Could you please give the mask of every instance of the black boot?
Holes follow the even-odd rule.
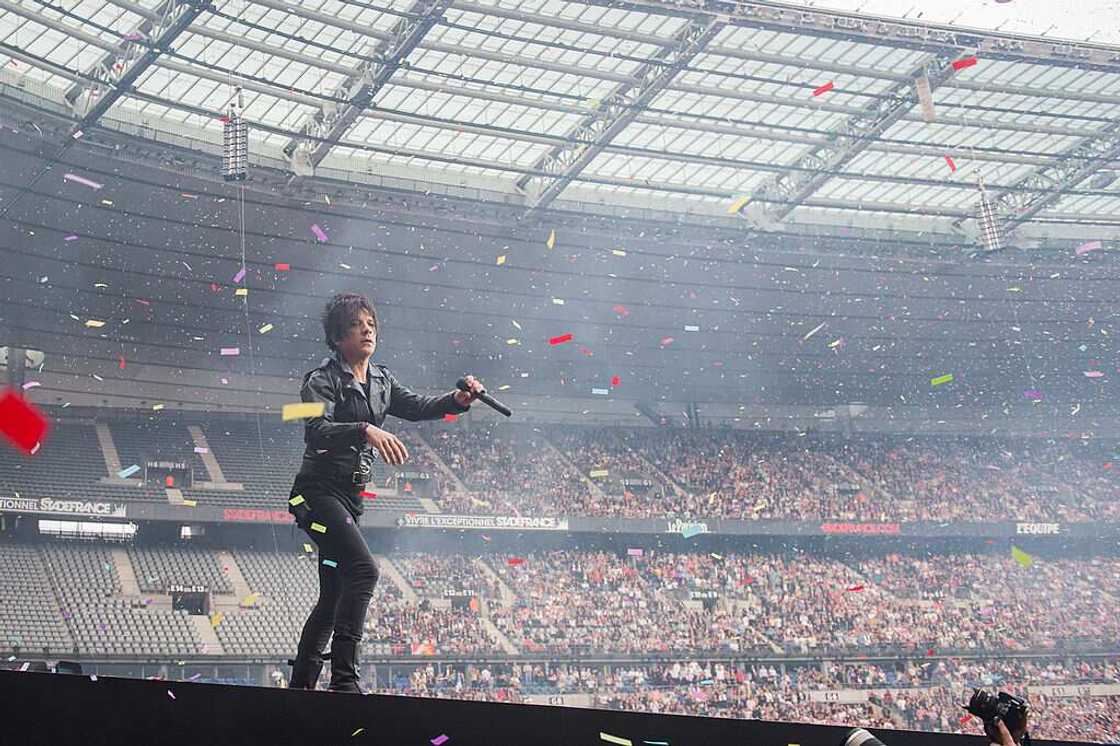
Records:
[[[336,635],[331,642],[330,658],[331,662],[331,679],[329,689],[335,691],[360,694],[364,694],[358,683],[358,641],[340,640]]]
[[[324,657],[329,658],[329,653],[326,657],[319,653],[312,653],[308,655],[297,655],[296,659],[287,661],[293,666],[291,678],[288,687],[292,688],[314,690],[324,664]]]

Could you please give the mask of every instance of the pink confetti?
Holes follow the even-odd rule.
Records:
[[[626,307],[620,304],[614,305],[612,310],[617,314],[624,317],[628,316],[630,312]]]
[[[63,177],[65,181],[69,181],[89,187],[95,190],[100,190],[103,186],[102,184],[71,173],[65,173]]]
[[[234,276],[232,282],[235,283],[239,283],[245,276],[246,272],[246,268],[242,267],[238,273]]]
[[[440,746],[450,740],[448,736],[444,735],[441,735],[433,739],[431,739],[431,743],[435,746]]]
[[[124,40],[136,42],[141,40],[144,38],[143,34],[137,31],[131,31],[122,37]]]
[[[1030,400],[1035,401],[1040,401],[1043,399],[1043,395],[1041,391],[1037,390],[1027,390],[1023,392],[1024,397]]]
[[[1084,371],[1083,373],[1085,377],[1092,378],[1099,378],[1104,376],[1104,372],[1095,370],[1093,371]]]
[[[209,453],[209,449],[206,447],[202,447],[196,446],[194,449],[194,453],[200,454],[204,454]]]
[[[313,224],[309,227],[311,231],[320,242],[324,242],[328,241],[328,236],[321,227],[317,224]]]
[[[628,556],[635,557],[643,557],[643,549],[639,548],[628,548],[627,552]]]
[[[171,690],[167,690],[167,693],[169,697],[173,700],[177,699],[176,698],[174,694]]]
[[[37,381],[30,381],[23,384],[23,390],[29,390],[29,389],[41,386],[41,383]]]
[[[951,172],[955,172],[957,169],[956,165],[953,159],[949,155],[945,155],[944,158],[950,168]]]
[[[64,238],[64,241],[68,241],[77,240],[79,236],[75,235],[69,235]]]
[[[239,347],[224,347],[219,349],[222,356],[237,356],[240,354]]]
[[[1093,251],[1100,250],[1103,248],[1101,241],[1097,240],[1098,241],[1091,241],[1083,244],[1075,250],[1075,255],[1080,256]]]
[[[660,340],[660,347],[664,347],[674,342],[674,338],[670,336],[671,337],[665,337]]]

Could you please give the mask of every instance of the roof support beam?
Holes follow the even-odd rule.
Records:
[[[534,171],[543,171],[553,176],[543,178],[535,176],[518,179],[516,186],[528,199],[528,212],[543,208],[550,204],[622,130],[634,121],[642,111],[673,79],[723,29],[723,23],[711,18],[691,20],[674,36],[674,46],[659,51],[656,60],[642,64],[634,74],[637,84],[621,84],[569,133],[565,144],[551,149],[534,166]]]
[[[93,125],[123,96],[129,91],[142,74],[152,67],[161,54],[171,48],[171,44],[206,10],[211,7],[211,0],[164,0],[155,11],[156,19],[145,18],[134,31],[127,35],[118,47],[101,57],[87,73],[90,83],[73,85],[66,93],[66,98],[79,120],[71,135],[76,136]]]
[[[817,9],[765,0],[694,0],[687,4],[671,0],[579,0],[585,4],[639,12],[688,17],[717,17],[732,25],[762,28],[788,33],[846,40],[874,45],[926,51],[933,53],[956,52],[969,49],[982,57],[1116,73],[1120,72],[1120,51],[1115,46],[1055,40],[1032,36],[905,20],[873,18],[848,12]]]
[[[1077,187],[1083,181],[1120,156],[1120,119],[1105,127],[1098,136],[1086,140],[1067,151],[1056,164],[1039,168],[1017,183],[1015,190],[1004,191],[995,195],[992,201],[997,215],[1004,218],[1003,225],[1005,232],[1010,232],[1031,219],[1041,211],[1059,201],[1066,192]]]
[[[952,64],[958,53],[932,55],[915,71],[911,81],[897,84],[885,95],[878,98],[856,115],[845,120],[830,134],[825,144],[813,148],[796,160],[787,171],[773,176],[756,189],[749,202],[748,216],[760,227],[766,228],[783,219],[813,194],[841,168],[851,161],[892,126],[903,119],[918,101],[913,80],[925,75],[932,91],[955,73]]]

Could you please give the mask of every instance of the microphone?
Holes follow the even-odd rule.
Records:
[[[505,416],[509,418],[512,414],[511,410],[503,404],[492,397],[485,391],[477,396],[478,400],[481,401]],[[460,390],[465,392],[472,393],[464,378],[460,378],[456,383],[456,387]]]

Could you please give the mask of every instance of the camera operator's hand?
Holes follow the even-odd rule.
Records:
[[[407,449],[402,441],[393,434],[367,423],[365,430],[366,441],[379,452],[384,461],[389,464],[398,465],[403,464],[409,457]]]
[[[985,723],[984,728],[985,732],[992,741],[995,746],[1018,746],[1016,741],[1002,719],[997,718],[992,727]]]

